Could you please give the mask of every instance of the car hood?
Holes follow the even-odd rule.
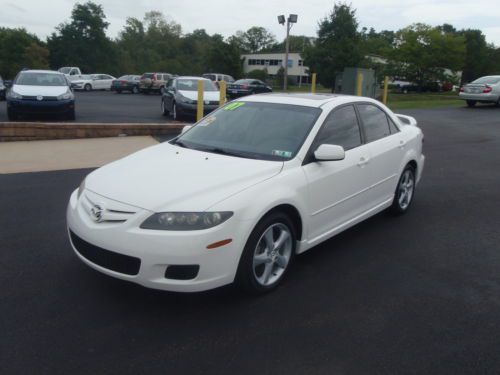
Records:
[[[13,85],[13,91],[21,95],[26,96],[36,96],[40,95],[45,96],[58,96],[63,94],[68,91],[68,86],[41,86],[19,85]]]
[[[277,175],[283,167],[283,162],[248,159],[210,153],[183,148],[166,143],[143,150],[100,168],[89,175],[85,183],[86,189],[110,199],[152,211],[203,211],[217,203],[251,186]]]
[[[217,91],[205,91],[204,94],[204,100],[213,101],[219,101],[220,97],[220,93]],[[197,91],[196,91],[179,90],[178,92],[183,96],[191,100],[197,100],[198,95]]]

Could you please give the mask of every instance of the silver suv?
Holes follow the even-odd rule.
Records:
[[[498,106],[500,106],[500,76],[488,76],[482,77],[460,88],[459,98],[466,100],[467,105],[470,107],[474,107],[478,102],[483,103],[494,103]]]
[[[215,73],[206,73],[202,75],[203,77],[204,78],[212,80],[217,87],[219,87],[219,82],[222,81],[226,81],[226,83],[232,83],[235,81],[233,77],[229,75],[225,74]]]

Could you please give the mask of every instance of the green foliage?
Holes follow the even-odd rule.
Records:
[[[266,82],[268,78],[268,73],[267,69],[262,69],[264,70],[259,69],[255,69],[247,73],[246,76],[248,78],[258,79],[262,81]]]
[[[115,49],[111,40],[107,37],[105,33],[110,23],[105,21],[106,18],[102,6],[90,1],[83,4],[76,4],[73,9],[70,22],[59,25],[56,30],[48,39],[48,47],[51,52],[50,59],[51,65],[55,67],[68,66],[78,66],[85,72],[91,72],[106,71],[110,73],[118,73],[115,66],[116,58]]]
[[[490,57],[492,52],[487,44],[485,37],[481,30],[473,30],[469,29],[462,32],[465,39],[465,58],[462,76],[462,82],[470,82],[482,76],[493,73],[494,69],[491,63]]]
[[[358,65],[362,61],[362,56],[360,42],[360,33],[357,31],[358,25],[355,15],[355,11],[350,5],[343,3],[336,3],[331,13],[319,23],[318,37],[315,45],[305,49],[305,64],[309,66],[312,72],[317,72],[319,81],[326,87],[333,87],[336,75],[346,67],[353,67]]]
[[[228,41],[233,44],[237,46],[242,52],[253,53],[271,50],[276,43],[275,37],[273,34],[263,27],[254,26],[247,30],[246,32],[238,31],[232,36],[230,37]]]
[[[445,68],[455,71],[460,70],[463,66],[465,50],[465,42],[463,37],[452,33],[447,33],[436,27],[432,27],[424,24],[415,24],[399,31],[396,35],[395,43],[397,48],[394,49],[391,57],[394,62],[394,70],[399,76],[422,85],[427,81],[438,80],[448,80],[453,79],[445,73]]]
[[[11,29],[0,27],[0,74],[5,78],[14,78],[17,73],[24,68],[48,68],[48,58],[49,52],[42,42],[34,35],[29,33],[24,28],[15,29]]]

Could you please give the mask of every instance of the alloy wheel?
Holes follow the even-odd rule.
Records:
[[[398,192],[397,197],[399,206],[402,210],[406,210],[410,204],[413,196],[415,184],[414,181],[414,172],[410,169],[404,170],[404,172],[400,180],[398,188]]]
[[[279,223],[275,223],[267,228],[263,233],[258,242],[253,255],[253,271],[255,279],[261,286],[270,286],[276,283],[283,275],[289,263],[292,254],[293,246],[293,238],[289,228],[285,224]]]

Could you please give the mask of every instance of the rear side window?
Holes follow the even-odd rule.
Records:
[[[361,145],[361,136],[358,122],[355,110],[353,106],[349,105],[336,110],[328,117],[323,126],[315,143],[315,146],[318,147],[322,144],[340,145],[346,150],[352,149]]]
[[[373,105],[369,104],[361,104],[357,106],[359,111],[359,112],[364,129],[367,143],[383,138],[391,134],[389,126],[388,118],[384,111]]]

